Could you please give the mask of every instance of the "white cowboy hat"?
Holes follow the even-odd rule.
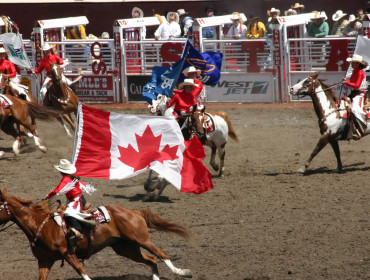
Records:
[[[42,46],[42,50],[44,51],[52,49],[52,47],[47,43],[46,43]]]
[[[359,20],[354,16],[356,15],[351,14],[349,17],[348,21],[351,22]]]
[[[184,79],[184,80],[179,86],[179,88],[183,88],[185,86],[189,85],[193,86],[197,86],[198,88],[198,85],[194,83],[194,79]]]
[[[305,6],[304,5],[297,2],[298,3],[295,3],[292,7],[292,9],[296,9],[301,8],[303,9]]]
[[[191,66],[187,68],[182,72],[186,78],[187,76],[188,78],[188,74],[191,73],[196,72],[198,77],[201,73],[201,70],[197,69],[193,66]]]
[[[66,159],[61,159],[59,163],[59,165],[54,165],[55,168],[59,171],[66,174],[74,174],[76,171],[77,170],[75,166],[72,164]]]
[[[348,14],[345,13],[344,14],[342,10],[337,10],[335,14],[333,14],[332,19],[333,21],[337,21]]]
[[[230,20],[239,20],[240,24],[243,24],[244,23],[242,17],[241,19],[241,15],[237,12],[233,12],[230,18]]]
[[[190,14],[183,9],[178,9],[177,12],[180,18],[183,14],[184,15]]]
[[[6,53],[8,52],[4,49],[6,48],[0,47],[0,53]]]
[[[367,62],[364,61],[362,56],[357,54],[354,54],[352,58],[350,57],[347,58],[346,61],[351,62],[358,62],[364,65],[367,65]]]
[[[102,39],[109,39],[110,37],[109,33],[107,32],[103,32],[101,35]]]
[[[137,7],[134,7],[132,10],[132,17],[134,17],[135,12],[138,12],[139,13],[139,17],[141,18],[145,15],[144,14],[143,10]]]
[[[174,14],[176,19],[175,21],[178,23],[179,23],[179,16],[177,12],[173,12],[171,11],[167,13],[167,17],[166,18],[169,23],[171,21],[169,19],[172,14]]]
[[[315,13],[315,17],[310,19],[312,21],[317,19],[321,19],[326,20],[327,18],[326,14],[323,10],[322,12]]]
[[[293,9],[289,9],[285,11],[284,12],[285,16],[289,16],[289,14],[296,15],[297,15],[297,12]]]
[[[280,14],[280,10],[279,9],[275,9],[274,7],[272,8],[270,9],[272,10],[268,10],[267,13],[268,16],[271,16],[271,13],[275,13],[273,12],[277,13],[278,17]]]

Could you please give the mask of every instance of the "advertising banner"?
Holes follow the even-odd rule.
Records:
[[[127,87],[128,97],[128,101],[144,101],[142,93],[143,91],[144,86],[151,80],[151,76],[127,76]]]
[[[270,72],[265,74],[243,75],[222,75],[220,80],[215,86],[205,86],[207,95],[207,101],[212,102],[212,101],[217,102],[275,102],[275,82],[274,77]]]

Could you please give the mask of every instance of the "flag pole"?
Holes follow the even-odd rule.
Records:
[[[74,162],[75,153],[77,138],[77,132],[79,129],[80,120],[79,122],[80,112],[81,109],[82,111],[82,104],[80,101],[78,104],[76,119],[75,129],[74,134],[73,148],[72,153],[72,157],[71,162]]]
[[[181,64],[180,69],[182,69],[189,52],[191,45],[190,41],[189,40],[188,38],[185,44],[185,46],[183,50],[182,56],[182,60]],[[179,76],[180,76],[182,71],[180,70],[177,74],[177,75],[174,81],[173,87],[174,87],[178,80]]]

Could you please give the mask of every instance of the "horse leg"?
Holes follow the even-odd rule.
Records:
[[[63,255],[65,259],[80,276],[85,280],[91,280],[91,278],[87,275],[86,271],[81,263],[75,254],[69,254],[67,253]]]
[[[341,172],[342,170],[342,165],[340,153],[339,145],[337,140],[332,138],[329,138],[329,142],[331,145],[335,154],[337,161],[337,169],[334,171],[338,172]]]
[[[58,116],[57,119],[62,125],[63,126],[68,137],[72,137],[72,135],[66,125],[65,125],[62,117]]]
[[[14,137],[15,141],[13,143],[12,147],[14,155],[16,156],[20,153],[21,141],[21,137],[19,131],[14,127],[14,123],[12,121],[6,120],[2,125],[1,127],[4,132],[9,135]],[[2,152],[2,156],[4,153],[5,152]]]
[[[319,140],[316,146],[311,154],[309,158],[306,162],[304,166],[299,169],[298,172],[304,174],[309,166],[314,157],[327,145],[329,140],[327,135],[322,135]]]
[[[210,162],[210,164],[215,171],[218,171],[219,169],[219,165],[215,162],[215,158],[217,149],[216,145],[212,142],[210,142],[210,146],[212,151]]]
[[[144,184],[144,188],[148,193],[149,191],[149,189],[152,181],[152,177],[151,179],[153,171],[151,170],[150,169],[147,179]]]
[[[75,128],[75,123],[74,123],[70,114],[71,113],[65,113],[67,114],[63,114],[63,117],[71,127],[74,131]]]
[[[220,163],[219,172],[218,177],[222,178],[223,177],[224,169],[224,165],[225,151],[225,147],[226,143],[223,144],[218,147],[218,148]]]
[[[162,177],[161,182],[158,186],[158,191],[156,195],[155,200],[159,200],[160,197],[165,188],[169,183],[168,181],[163,178]]]
[[[39,280],[45,280],[47,279],[50,272],[52,265],[53,267],[54,261],[52,260],[38,260],[39,274]]]

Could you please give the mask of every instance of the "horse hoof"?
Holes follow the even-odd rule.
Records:
[[[181,273],[179,275],[186,278],[192,278],[192,272],[188,269],[183,269]]]
[[[47,148],[44,146],[39,146],[39,148],[42,152],[46,153],[47,152]]]
[[[4,151],[0,151],[0,157],[3,157],[5,153]]]
[[[305,172],[305,168],[301,167],[303,168],[299,168],[298,171],[298,173],[303,174],[305,174],[306,170]]]
[[[31,138],[34,136],[32,133],[28,132],[27,135],[30,139]]]

